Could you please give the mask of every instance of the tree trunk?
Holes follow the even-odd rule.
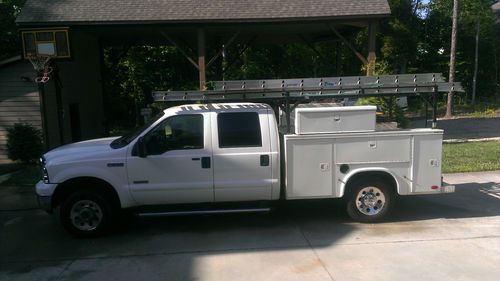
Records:
[[[455,76],[455,69],[456,51],[457,31],[458,9],[459,4],[457,0],[454,0],[453,3],[452,29],[451,42],[450,60],[449,75],[449,82],[454,82]],[[447,107],[445,118],[451,118],[453,115],[453,95],[454,95],[453,91],[448,92]]]
[[[478,54],[479,42],[480,22],[478,17],[476,29],[475,48],[475,60],[474,69],[473,80],[472,99],[472,104],[475,104],[476,98],[476,87],[477,83],[478,65]]]

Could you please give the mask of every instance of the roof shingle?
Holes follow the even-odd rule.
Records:
[[[132,22],[136,23],[161,22],[246,22],[300,20],[310,19],[359,18],[387,16],[391,13],[387,0],[251,0],[160,0],[28,0],[17,19],[17,24],[26,25],[39,23],[46,24],[83,24]]]

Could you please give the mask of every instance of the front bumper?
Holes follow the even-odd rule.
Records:
[[[39,181],[36,185],[36,191],[37,201],[40,208],[46,211],[51,212],[53,208],[52,207],[52,195],[57,185],[55,184],[49,184],[42,182],[44,181]]]
[[[50,213],[52,213],[52,196],[41,196],[37,195],[37,200],[39,208],[46,211]]]

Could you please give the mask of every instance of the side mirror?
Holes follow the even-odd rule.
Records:
[[[142,158],[146,158],[147,156],[147,149],[145,141],[143,137],[142,137],[138,139],[137,144],[137,152],[138,156]]]

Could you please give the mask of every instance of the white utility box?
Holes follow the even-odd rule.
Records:
[[[375,167],[380,170],[389,170],[398,180],[398,194],[402,195],[415,194],[423,194],[432,192],[431,186],[437,186],[441,181],[442,143],[443,130],[431,129],[415,129],[411,130],[376,132],[371,132],[306,135],[285,135],[284,139],[286,171],[286,195],[288,199],[343,197],[343,189],[339,186],[345,183],[345,178],[350,172],[362,171]],[[341,171],[342,164],[346,167],[346,171]]]
[[[297,108],[295,111],[295,133],[299,135],[310,134],[335,133],[352,132],[370,132],[375,131],[376,117],[376,106],[348,106],[344,107],[330,107],[308,108]]]

